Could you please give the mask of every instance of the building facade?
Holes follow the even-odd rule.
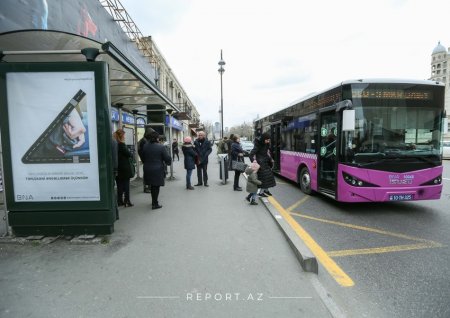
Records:
[[[439,42],[438,42],[437,46],[433,49],[431,57],[431,75],[430,80],[437,81],[445,83],[445,106],[447,117],[450,121],[450,62],[450,55],[448,50]],[[444,136],[445,139],[450,140],[450,130]]]

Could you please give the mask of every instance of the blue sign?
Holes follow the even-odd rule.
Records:
[[[173,117],[171,117],[172,121],[172,128],[177,130],[181,131],[183,130],[183,126],[182,123]],[[170,116],[166,115],[166,125],[169,126],[169,117]]]
[[[122,123],[127,124],[134,125],[134,115],[131,114],[126,112],[122,112]],[[119,120],[119,111],[113,108],[111,110],[111,120],[114,122],[118,122]],[[138,127],[139,126],[145,126],[146,123],[145,118],[141,117],[139,117],[136,119]]]
[[[136,121],[138,126],[141,126],[142,127],[146,125],[146,122],[144,118],[142,117],[137,117]]]

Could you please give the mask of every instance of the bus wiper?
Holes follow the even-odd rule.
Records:
[[[374,165],[387,160],[391,160],[393,158],[381,158],[377,160],[364,163],[358,163],[358,166],[361,167],[365,167],[369,166]]]
[[[424,162],[432,164],[434,166],[438,166],[439,164],[440,163],[433,160],[432,160],[423,156],[419,156],[403,155],[404,156],[400,156],[400,158],[410,158],[417,159]]]

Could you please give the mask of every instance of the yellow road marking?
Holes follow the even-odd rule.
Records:
[[[385,235],[404,239],[409,240],[431,244],[440,244],[433,241],[428,240],[410,236],[402,234],[386,231],[368,227],[345,223],[324,219],[314,217],[293,212],[289,214],[304,218],[321,222],[340,226],[370,232],[381,234]]]
[[[301,199],[286,209],[289,213],[292,212],[292,211],[303,203],[311,197],[307,195]]]
[[[341,286],[348,287],[354,286],[354,282],[327,254],[315,241],[294,219],[273,197],[269,197],[268,199],[270,203],[274,206],[293,229],[300,238],[301,238],[316,257],[317,259],[325,268],[330,274]]]
[[[433,243],[435,244],[427,243],[417,243],[419,244],[402,245],[390,246],[374,248],[360,249],[346,250],[330,251],[326,251],[330,257],[338,257],[358,255],[377,254],[403,251],[423,249],[429,248],[433,248],[442,247],[443,245],[439,243]]]

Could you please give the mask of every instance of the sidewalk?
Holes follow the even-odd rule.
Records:
[[[282,233],[263,204],[251,207],[244,199],[246,192],[235,192],[232,187],[233,171],[227,184],[223,186],[219,179],[219,166],[213,152],[208,168],[210,187],[197,187],[192,191],[185,190],[185,172],[182,159],[174,162],[174,181],[167,181],[159,194],[163,209],[151,210],[151,196],[142,192],[142,180],[133,180],[131,199],[135,207],[120,208],[120,218],[115,225],[115,231],[106,244],[74,245],[60,239],[49,245],[0,245],[0,317],[328,317],[332,316],[316,291],[313,274],[304,272]],[[241,176],[241,186],[245,187],[245,179]],[[196,184],[196,170],[192,179]]]

